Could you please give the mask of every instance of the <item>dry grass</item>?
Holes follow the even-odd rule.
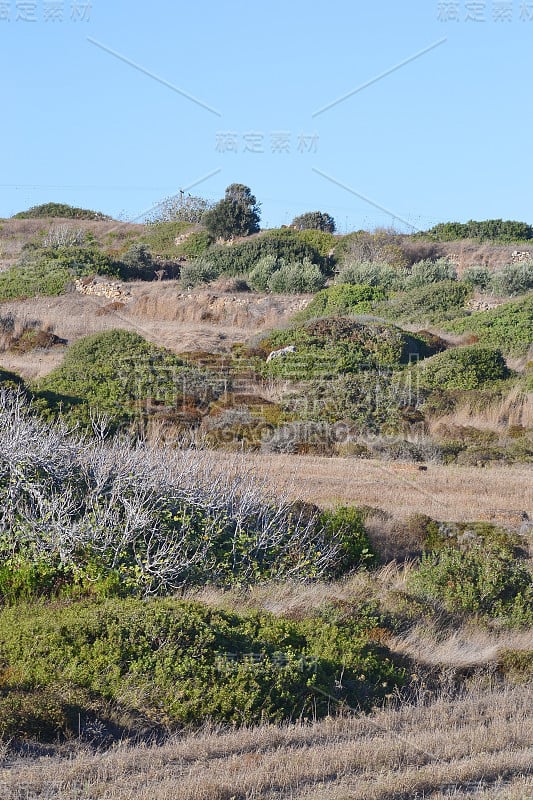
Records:
[[[243,455],[242,460],[231,462],[224,453],[210,453],[209,457],[225,471],[233,468],[252,469],[274,493],[286,493],[293,498],[329,507],[348,504],[367,505],[385,510],[397,517],[404,517],[416,513],[424,513],[438,520],[461,521],[484,520],[506,523],[513,520],[516,513],[524,511],[533,517],[533,492],[531,480],[531,467],[525,465],[497,466],[484,468],[435,465],[428,465],[427,471],[421,472],[416,465],[370,460],[282,455]]]
[[[234,343],[244,341],[258,331],[285,323],[287,319],[308,301],[308,297],[282,296],[264,296],[253,294],[226,295],[202,290],[184,293],[177,281],[152,282],[137,282],[126,285],[133,295],[133,301],[124,307],[110,308],[107,298],[87,296],[74,292],[56,297],[44,297],[18,301],[5,302],[1,304],[2,315],[12,314],[18,318],[29,317],[43,319],[57,335],[71,343],[84,336],[118,327],[137,332],[150,341],[178,353],[194,352],[227,352]],[[2,366],[6,369],[16,370],[25,378],[41,377],[57,365],[57,359],[45,357],[40,353],[22,358],[8,354],[2,355]],[[108,313],[100,313],[107,306]]]
[[[175,737],[162,745],[121,745],[102,753],[83,746],[67,749],[66,753],[25,758],[6,752],[0,772],[0,800],[29,800],[39,798],[70,800],[176,800],[275,800],[403,800],[419,797],[504,797],[514,800],[533,796],[533,708],[531,687],[517,687],[510,689],[474,691],[457,700],[444,696],[433,702],[375,712],[368,716],[349,716],[307,725],[267,726],[237,731],[206,731]]]

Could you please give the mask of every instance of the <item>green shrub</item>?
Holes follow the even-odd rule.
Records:
[[[492,289],[495,293],[510,296],[525,293],[533,289],[533,260],[516,264],[509,264],[493,274],[490,285]]]
[[[303,320],[320,317],[342,315],[351,313],[358,314],[363,314],[371,311],[374,303],[385,298],[385,293],[381,288],[367,285],[337,284],[319,292],[304,310],[297,315],[297,320]]]
[[[523,298],[509,302],[488,311],[472,313],[467,317],[450,322],[445,326],[446,330],[456,333],[469,333],[477,336],[481,344],[501,349],[506,355],[521,355],[526,353],[530,346],[532,337],[533,315],[533,292]]]
[[[176,245],[177,238],[194,230],[195,226],[191,223],[184,221],[162,221],[151,224],[147,227],[147,231],[142,237],[141,241],[146,244],[152,253],[157,256],[170,259],[177,258],[182,251],[183,245]]]
[[[463,282],[481,291],[486,291],[491,286],[492,274],[486,267],[480,266],[473,266],[464,270],[462,277]]]
[[[472,238],[484,241],[509,242],[528,240],[533,239],[533,227],[526,223],[516,221],[497,219],[478,221],[471,220],[466,223],[450,222],[438,224],[421,235],[439,241],[449,241]]]
[[[471,292],[470,288],[466,285],[455,281],[443,281],[436,283],[419,287],[404,292],[400,292],[377,306],[376,311],[384,316],[400,319],[405,322],[420,323],[426,321],[438,321],[457,316],[459,311],[463,308]]]
[[[268,280],[268,290],[274,293],[298,293],[315,292],[323,288],[325,283],[325,277],[318,266],[312,263],[308,258],[301,262],[293,262],[286,264],[282,264],[280,268],[272,273]]]
[[[392,325],[372,322],[365,323],[344,317],[332,317],[307,322],[285,330],[273,331],[258,344],[264,354],[294,344],[296,351],[285,356],[273,359],[264,366],[265,374],[283,377],[292,377],[301,380],[385,368],[395,368],[407,363],[415,356],[424,357],[434,352],[423,339],[407,333]]]
[[[139,713],[166,727],[199,726],[208,721],[244,725],[322,717],[347,704],[368,709],[404,683],[404,671],[394,665],[389,650],[370,639],[379,619],[364,611],[351,620],[311,619],[295,622],[265,614],[237,615],[189,602],[156,599],[149,602],[110,600],[98,603],[80,603],[62,607],[23,605],[0,611],[0,643],[5,691],[0,698],[0,735],[4,738],[15,735],[53,740],[67,729],[75,733],[90,706],[108,710],[116,702],[129,713]],[[74,720],[69,720],[69,704],[78,702]],[[28,707],[28,694],[36,696],[33,709]]]
[[[120,269],[121,277],[126,280],[152,280],[154,277],[154,271],[156,267],[150,250],[146,245],[139,242],[132,244],[121,260],[121,267]]]
[[[0,301],[30,297],[41,295],[50,296],[63,294],[75,277],[68,268],[51,259],[47,260],[42,259],[34,263],[23,267],[14,266],[0,273]]]
[[[339,438],[344,432],[344,439],[351,442],[354,429],[359,434],[376,434],[384,430],[388,432],[401,431],[404,421],[402,410],[411,406],[413,402],[411,388],[408,381],[402,381],[397,375],[386,369],[378,370],[367,369],[354,374],[346,374],[324,379],[307,380],[281,398],[281,408],[295,419],[327,422],[331,424],[339,423]]]
[[[440,552],[424,555],[420,565],[409,580],[410,589],[424,597],[440,602],[448,611],[474,613],[493,618],[503,618],[511,625],[531,625],[533,621],[533,577],[525,564],[517,559],[508,548],[491,547],[487,549],[485,544],[475,546],[463,551],[453,548],[443,548]]]
[[[183,253],[187,258],[192,259],[202,256],[212,244],[214,240],[210,233],[205,230],[200,230],[198,231],[193,231],[182,244],[178,246],[179,251]]]
[[[221,274],[208,256],[202,256],[182,266],[180,273],[180,278],[183,285],[187,288],[193,288],[200,285],[208,283],[216,279]]]
[[[338,564],[335,575],[339,577],[361,566],[370,566],[375,563],[376,558],[369,541],[365,528],[363,512],[356,507],[342,506],[330,511],[323,511],[321,517],[321,522],[327,535],[340,542],[340,551],[338,557]]]
[[[185,395],[204,402],[217,397],[222,390],[223,382],[210,375],[184,366],[183,361],[169,351],[149,343],[138,334],[122,330],[112,330],[84,337],[70,346],[61,365],[35,385],[37,393],[54,393],[64,399],[64,410],[67,419],[87,424],[90,407],[107,415],[115,428],[141,418],[147,405],[178,409]]]
[[[274,255],[266,255],[259,259],[247,277],[247,284],[253,289],[260,292],[267,292],[269,287],[269,282],[273,274],[283,266],[285,262]]]
[[[489,383],[507,378],[510,374],[501,351],[493,348],[474,345],[473,346],[456,348],[448,350],[422,362],[417,368],[416,373],[421,385],[431,388],[450,389],[477,389]]]
[[[333,257],[332,252],[335,246],[337,239],[333,234],[321,230],[311,229],[306,230],[301,230],[297,231],[297,235],[300,240],[309,245],[325,259]]]
[[[434,261],[428,259],[417,262],[411,266],[410,272],[406,280],[406,288],[411,289],[411,288],[424,287],[430,284],[446,281],[452,281],[457,279],[457,272],[453,264],[445,258],[441,258]]]
[[[21,219],[44,218],[54,217],[65,218],[93,220],[107,220],[111,218],[99,212],[74,207],[67,204],[53,203],[54,202],[31,207],[28,211],[23,211],[13,215],[13,219]]]
[[[361,262],[353,262],[341,268],[335,282],[342,284],[367,285],[381,288],[387,291],[398,291],[404,288],[407,280],[407,273],[387,263],[363,261]]]
[[[207,250],[203,257],[220,274],[224,273],[235,276],[245,275],[253,269],[259,260],[265,256],[273,256],[277,259],[283,259],[287,262],[302,261],[307,258],[320,267],[324,268],[324,261],[316,249],[306,242],[302,241],[296,232],[289,229],[281,229],[266,232],[249,240],[232,245],[219,245],[213,246]]]

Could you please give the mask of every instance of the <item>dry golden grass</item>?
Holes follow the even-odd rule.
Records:
[[[90,334],[112,329],[119,328],[137,332],[149,341],[178,353],[195,352],[227,352],[235,342],[242,342],[261,330],[283,324],[308,300],[308,296],[264,296],[253,294],[226,295],[205,290],[183,292],[178,281],[152,282],[135,282],[127,285],[134,299],[123,308],[116,308],[104,314],[99,313],[110,302],[105,298],[83,295],[73,292],[57,297],[42,297],[1,303],[2,315],[13,314],[17,319],[38,318],[70,343]],[[59,359],[46,356],[42,351],[22,357],[8,353],[2,353],[2,367],[17,371],[25,378],[41,377],[57,365]]]
[[[287,494],[292,498],[331,507],[344,504],[367,505],[385,510],[397,517],[405,517],[414,513],[423,513],[439,520],[459,521],[488,520],[513,523],[515,513],[524,511],[533,516],[532,470],[526,465],[498,466],[483,468],[429,464],[426,471],[419,471],[416,465],[374,460],[283,455],[243,455],[241,459],[230,460],[227,455],[210,453],[208,457],[225,470],[250,468],[275,493]]]
[[[509,689],[474,691],[457,700],[443,696],[436,701],[375,712],[368,716],[348,716],[305,725],[267,726],[237,731],[205,731],[173,737],[161,745],[120,745],[105,752],[92,752],[88,746],[71,747],[63,754],[24,758],[5,751],[0,772],[0,800],[30,800],[36,798],[71,800],[233,800],[275,800],[405,800],[417,797],[475,797],[515,799],[533,797],[533,698],[530,686]]]

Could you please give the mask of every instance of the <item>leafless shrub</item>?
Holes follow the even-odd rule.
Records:
[[[58,225],[50,228],[43,241],[43,246],[47,248],[56,248],[80,246],[84,243],[86,234],[82,228],[74,228],[68,225]]]
[[[0,527],[5,533],[0,548],[5,557],[22,550],[32,557],[58,559],[65,565],[76,565],[80,552],[98,560],[106,569],[122,570],[134,589],[145,595],[174,590],[195,583],[254,582],[259,564],[273,577],[306,577],[310,556],[314,575],[325,574],[334,561],[338,549],[335,541],[327,540],[316,519],[295,516],[289,500],[270,501],[263,486],[244,470],[225,475],[214,467],[206,453],[192,449],[164,450],[141,442],[133,446],[125,440],[105,440],[105,424],[95,419],[99,437],[89,441],[59,425],[48,426],[30,414],[21,397],[4,391],[0,395]]]

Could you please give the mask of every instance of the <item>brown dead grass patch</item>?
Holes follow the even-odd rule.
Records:
[[[221,453],[210,453],[209,457],[224,470],[248,468],[265,481],[265,485],[275,494],[284,493],[290,497],[328,507],[347,504],[372,506],[386,511],[397,517],[405,517],[415,513],[427,514],[435,519],[453,521],[491,520],[497,521],[508,512],[516,513],[524,511],[533,517],[532,469],[526,465],[497,466],[484,468],[436,465],[431,463],[425,471],[419,471],[417,465],[373,460],[282,455],[243,455],[242,460],[234,464]]]
[[[468,797],[480,790],[486,798],[507,797],[511,800],[532,796],[531,766],[533,762],[533,712],[531,686],[502,690],[475,691],[454,701],[444,696],[430,703],[380,711],[367,716],[349,716],[307,725],[265,726],[237,731],[206,730],[173,738],[163,745],[119,746],[105,752],[94,752],[82,746],[58,755],[24,758],[6,752],[0,772],[0,800],[29,800],[33,798],[140,800],[290,800],[405,800],[417,797]]]

